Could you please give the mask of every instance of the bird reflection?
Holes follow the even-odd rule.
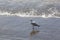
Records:
[[[36,35],[36,34],[40,32],[36,30],[33,30],[30,32],[30,36]]]

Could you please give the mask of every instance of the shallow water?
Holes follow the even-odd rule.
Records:
[[[10,16],[0,16],[0,40],[60,40],[60,19],[58,18],[39,18],[37,17],[33,18],[29,17],[31,18],[27,17],[29,18],[25,17],[24,17]],[[29,34],[32,33],[33,29],[32,31],[32,25],[30,23],[30,19],[32,19],[36,21],[36,23],[40,25],[42,27],[39,28],[39,32],[32,36]]]

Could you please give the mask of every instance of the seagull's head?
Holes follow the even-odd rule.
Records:
[[[33,20],[29,20],[32,22],[30,23],[35,23],[35,21]]]

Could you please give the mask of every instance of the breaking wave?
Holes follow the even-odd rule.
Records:
[[[60,15],[60,1],[58,0],[54,1],[56,0],[10,0],[12,1],[8,0],[1,0],[0,3],[0,15],[13,16],[27,17],[41,17],[45,18],[54,17],[58,17],[59,19]]]
[[[19,17],[42,17],[42,18],[50,18],[50,17],[60,18],[60,13],[59,10],[58,11],[56,7],[51,7],[52,8],[44,9],[43,11],[42,9],[40,10],[40,11],[39,10],[32,9],[28,11],[28,10],[26,12],[17,12],[18,13],[8,12],[8,11],[7,12],[2,12],[2,11],[0,11],[0,15],[6,15],[6,16],[19,16]],[[23,11],[23,10],[22,11]],[[42,10],[42,11],[41,10]]]
[[[48,18],[52,17],[59,18],[60,18],[59,16],[55,16],[54,14],[56,13],[50,14],[46,16],[46,14],[44,13],[41,15],[37,15],[31,14],[27,13],[29,14],[23,13],[24,14],[18,13],[13,14],[6,12],[2,12],[4,13],[0,12],[0,15],[5,16],[3,15],[8,16],[14,16],[25,17],[37,17]]]

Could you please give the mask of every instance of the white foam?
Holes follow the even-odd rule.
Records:
[[[24,12],[23,14],[19,13],[12,14],[7,12],[2,12],[4,13],[0,12],[0,15],[12,16],[16,16],[23,17],[37,17],[48,18],[52,17],[59,18],[60,18],[60,17],[56,16],[51,16],[55,13],[51,14],[50,14],[47,16],[44,14],[40,16],[32,15],[28,14],[27,16]]]

